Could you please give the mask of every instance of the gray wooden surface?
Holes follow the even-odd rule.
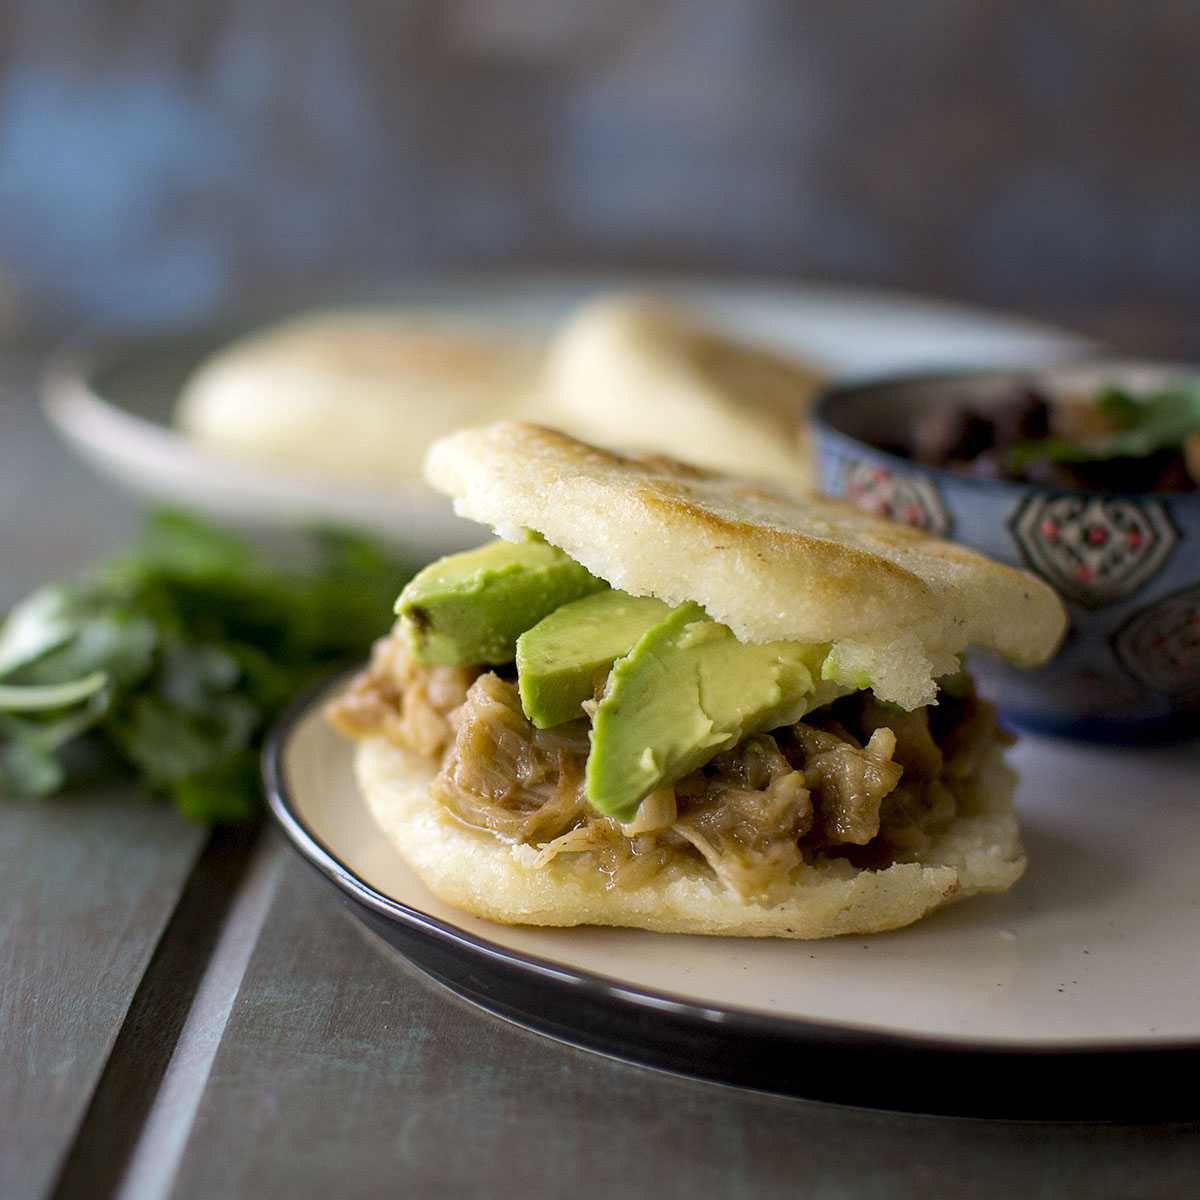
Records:
[[[593,1198],[627,1195],[673,1197],[1185,1197],[1200,1193],[1200,1125],[1125,1126],[951,1120],[827,1106],[709,1084],[623,1063],[545,1039],[482,1012],[428,981],[359,925],[335,890],[297,857],[274,830],[215,838],[136,797],[111,788],[35,807],[0,803],[0,1197],[174,1198],[345,1196]],[[34,355],[0,358],[0,603],[10,603],[40,579],[80,568],[119,544],[134,526],[134,506],[69,458],[43,424],[29,394]]]
[[[322,880],[290,862],[284,867],[200,1103],[178,1179],[178,1197],[323,1195],[511,1198],[649,1196],[664,1200],[704,1197],[818,1197],[1183,1196],[1200,1180],[1200,1144],[1193,1129],[1060,1126],[936,1119],[814,1104],[684,1079],[561,1045],[478,1010],[427,981],[355,923]]]
[[[49,1195],[80,1131],[135,994],[208,834],[170,812],[112,789],[41,806],[0,801],[0,1099],[0,1196],[17,1198]],[[44,579],[78,572],[127,538],[137,519],[134,507],[86,473],[58,444],[32,400],[38,349],[0,349],[0,612]]]

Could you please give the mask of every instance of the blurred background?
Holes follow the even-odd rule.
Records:
[[[1137,3],[957,0],[839,0],[339,0],[0,0],[0,330],[56,332],[81,323],[201,319],[230,306],[441,271],[581,267],[659,268],[876,284],[1017,310],[1152,353],[1200,356],[1200,7],[1190,0]]]

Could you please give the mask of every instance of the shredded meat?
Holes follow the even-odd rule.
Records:
[[[509,841],[540,844],[573,829],[584,818],[589,807],[583,792],[583,771],[588,747],[586,722],[580,721],[541,732],[523,714],[516,687],[491,672],[480,676],[469,689],[464,704],[449,716],[457,730],[441,771],[431,787],[432,794],[466,823],[491,830]]]
[[[817,857],[845,857],[860,868],[918,856],[957,812],[956,794],[998,734],[991,708],[968,689],[944,695],[937,708],[908,713],[861,693],[841,699],[794,725],[752,737],[644,801],[635,820],[626,826],[600,814],[585,799],[584,772],[589,745],[589,716],[540,731],[524,716],[515,684],[494,672],[413,664],[400,641],[390,638],[378,646],[367,670],[331,708],[332,720],[351,737],[381,734],[414,753],[440,759],[441,768],[431,787],[432,796],[468,825],[490,830],[505,841],[537,846],[539,866],[562,854],[588,854],[611,886],[633,886],[687,862],[702,860],[729,891],[746,902],[770,905],[786,896],[795,869]]]
[[[805,775],[791,764],[770,735],[758,735],[717,756],[710,763],[677,782],[674,789],[682,813],[674,828],[699,853],[727,887],[745,900],[768,904],[785,898],[791,872],[804,861],[799,840],[813,828],[813,807]]]
[[[453,735],[449,715],[464,703],[469,687],[482,669],[423,665],[413,662],[398,631],[376,642],[367,669],[350,682],[348,689],[327,708],[330,721],[346,736],[355,738],[379,734],[419,755],[432,758],[443,750]]]
[[[903,768],[891,759],[896,737],[883,729],[876,731],[865,748],[846,737],[800,722],[790,728],[789,735],[798,749],[805,777],[815,793],[821,829],[826,840],[832,843],[866,844],[878,835],[880,828],[880,809],[884,799],[900,780]]]
[[[431,794],[466,824],[489,829],[506,840],[540,846],[539,863],[548,862],[560,853],[592,853],[611,884],[633,886],[653,876],[669,859],[660,842],[663,831],[629,834],[619,823],[594,811],[584,792],[584,769],[589,746],[587,721],[583,719],[538,731],[524,715],[515,685],[490,672],[477,678],[461,708],[449,716],[456,728],[455,740],[431,789]]]

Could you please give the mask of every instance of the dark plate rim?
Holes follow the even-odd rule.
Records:
[[[1173,1074],[1200,1069],[1200,1045],[1184,1041],[1147,1045],[1136,1043],[978,1043],[778,1017],[731,1007],[709,1006],[503,947],[381,893],[361,879],[308,825],[295,803],[283,760],[293,732],[331,686],[329,679],[296,700],[269,732],[262,753],[262,775],[271,814],[295,851],[339,890],[355,915],[421,971],[482,1008],[542,1034],[623,1060],[715,1082],[833,1103],[940,1115],[1029,1120],[1145,1121],[1181,1120],[1200,1115],[1200,1103],[1162,1086],[1166,1069]]]

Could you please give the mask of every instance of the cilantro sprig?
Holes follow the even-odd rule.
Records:
[[[322,675],[362,654],[386,628],[394,598],[412,571],[366,537],[332,532],[313,533],[314,562],[310,570],[282,566],[263,557],[247,542],[188,513],[172,510],[153,513],[141,544],[82,579],[43,586],[16,606],[0,626],[0,794],[34,798],[51,796],[71,784],[73,767],[87,752],[137,776],[150,792],[170,797],[185,815],[201,822],[234,823],[251,819],[259,807],[258,752],[266,730],[290,700]]]
[[[1112,431],[1099,436],[1072,438],[1053,436],[1018,443],[1009,450],[1009,466],[1015,472],[1021,472],[1033,461],[1038,459],[1061,463],[1092,463],[1124,458],[1144,458],[1160,450],[1181,446],[1188,436],[1200,431],[1200,387],[1180,385],[1161,390],[1143,399],[1137,399],[1124,390],[1111,388],[1099,393],[1094,402],[1097,413],[1107,421]]]

